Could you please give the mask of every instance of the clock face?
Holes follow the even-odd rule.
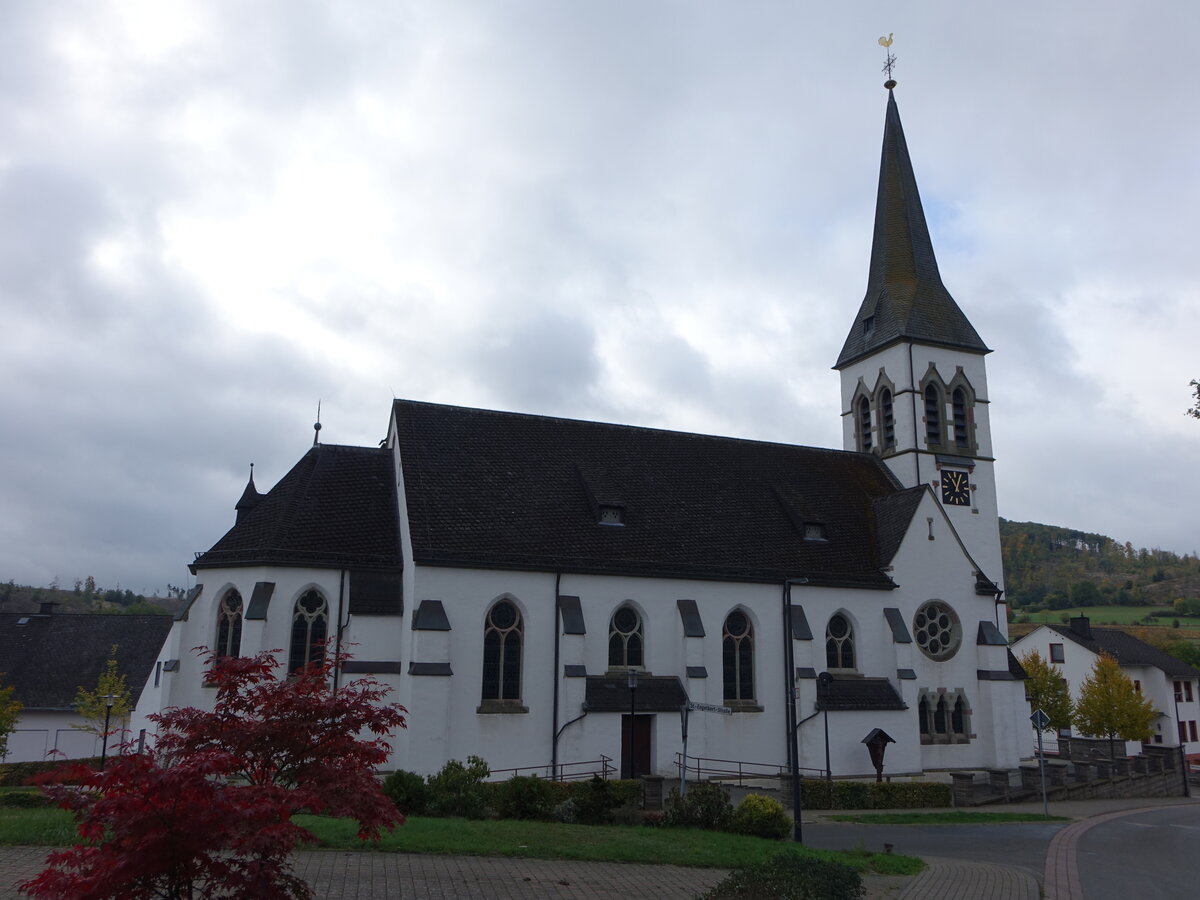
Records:
[[[959,471],[947,470],[941,473],[941,484],[942,500],[944,504],[951,505],[970,506],[970,490],[967,473]]]

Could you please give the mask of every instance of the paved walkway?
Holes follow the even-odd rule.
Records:
[[[501,900],[556,898],[563,900],[627,900],[632,897],[689,900],[716,884],[727,873],[722,870],[634,864],[478,857],[458,857],[376,852],[308,851],[296,854],[296,871],[313,886],[321,900],[373,900],[379,898],[425,898]],[[868,876],[864,879],[870,900],[1036,900],[1040,895],[1037,879],[1025,869],[986,862],[926,857],[928,868],[915,878]],[[1053,804],[1051,814],[1077,818],[1055,834],[1046,851],[1044,884],[1046,900],[1082,900],[1075,850],[1080,836],[1088,829],[1107,820],[1148,808],[1198,801],[1175,798],[1156,800],[1142,798],[1122,801],[1078,801]],[[15,885],[42,870],[47,849],[43,847],[0,847],[0,900],[20,900]],[[996,811],[1041,811],[1040,804],[1014,804]]]

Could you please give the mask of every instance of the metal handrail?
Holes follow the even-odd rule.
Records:
[[[534,776],[553,781],[571,781],[588,779],[595,776],[607,781],[617,770],[609,756],[601,755],[598,759],[566,763],[560,763],[556,766],[550,764],[509,768],[490,771],[490,781],[502,781],[517,775]]]
[[[788,775],[786,764],[774,763],[766,763],[688,756],[684,759],[681,753],[675,752],[675,767],[678,774],[683,769],[687,775],[693,775],[697,781],[707,778],[736,778],[740,786],[744,779],[779,778]],[[801,777],[824,777],[826,773],[825,769],[801,767]]]

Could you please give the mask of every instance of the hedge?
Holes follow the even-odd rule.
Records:
[[[894,809],[944,807],[952,805],[951,788],[947,784],[931,782],[874,782],[801,780],[801,806],[806,809]]]
[[[98,768],[101,760],[97,757],[89,759],[63,760],[59,759],[28,762],[0,763],[0,786],[26,786],[33,777],[44,772],[70,765],[83,764]]]

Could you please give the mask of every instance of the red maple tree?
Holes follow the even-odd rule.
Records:
[[[405,727],[404,707],[383,702],[390,689],[369,677],[333,687],[334,673],[348,657],[336,652],[281,681],[273,652],[251,657],[220,657],[208,652],[208,683],[216,688],[214,709],[174,708],[152,717],[162,730],[154,751],[118,756],[102,773],[81,765],[52,773],[57,783],[45,787],[58,804],[75,812],[81,845],[50,854],[45,870],[19,888],[32,897],[59,900],[190,900],[195,897],[299,900],[313,896],[308,885],[290,871],[291,852],[314,835],[291,820],[294,814],[304,812],[356,818],[360,837],[371,839],[403,822],[403,817],[381,790],[374,774],[391,752],[387,739],[395,729]]]

